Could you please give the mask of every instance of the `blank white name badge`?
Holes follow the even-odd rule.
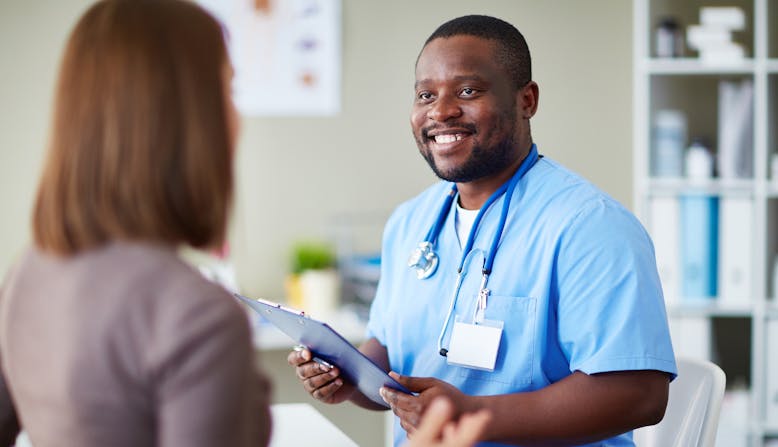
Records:
[[[453,330],[447,355],[447,364],[489,371],[494,370],[504,324],[502,321],[490,320],[485,320],[478,324],[472,324],[456,321]]]

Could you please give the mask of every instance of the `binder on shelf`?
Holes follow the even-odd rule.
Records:
[[[704,316],[676,316],[669,319],[669,326],[674,353],[676,357],[683,357],[709,361],[712,359],[712,345],[711,340],[712,334],[711,323],[710,319]]]
[[[752,265],[753,251],[751,234],[753,234],[753,204],[751,199],[746,197],[724,197],[720,199],[719,270],[719,294],[720,302],[737,307],[746,307],[751,303],[752,291]]]
[[[753,97],[753,84],[751,80],[746,80],[741,82],[725,81],[720,81],[718,89],[718,140],[719,172],[721,179],[753,178],[753,120],[754,116]]]
[[[657,267],[662,285],[665,301],[669,305],[678,305],[680,290],[679,234],[680,223],[679,218],[679,203],[677,197],[652,197],[649,203],[649,230],[654,243]]]
[[[681,236],[680,244],[681,252],[681,280],[682,298],[686,300],[709,299],[717,297],[718,245],[718,213],[719,201],[718,197],[702,194],[685,194],[680,196]]]
[[[766,326],[766,342],[767,346],[766,367],[766,391],[765,395],[766,421],[770,426],[778,426],[778,374],[775,373],[778,371],[778,319],[768,319]]]

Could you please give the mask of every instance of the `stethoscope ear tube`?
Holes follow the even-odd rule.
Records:
[[[460,270],[457,275],[456,283],[455,285],[447,314],[437,342],[438,351],[440,355],[446,357],[449,350],[443,348],[443,340],[456,304],[458,294],[462,284],[463,280],[463,276]]]
[[[486,287],[509,211],[512,195],[519,181],[535,164],[540,157],[537,152],[537,147],[533,144],[527,156],[522,162],[514,176],[490,196],[480,210],[471,229],[460,263],[457,274],[457,279],[448,311],[439,336],[437,345],[439,354],[447,358],[448,349],[443,348],[443,342],[457,299],[462,282],[462,272],[465,260],[473,245],[476,231],[485,212],[498,197],[505,194],[504,200],[497,229],[482,269],[483,278],[478,297],[478,302],[473,317],[475,321],[483,320],[487,303],[489,291]],[[408,263],[409,267],[415,268],[418,279],[426,279],[433,275],[440,261],[434,250],[435,243],[450,209],[457,191],[456,184],[453,184],[434,224],[430,229],[425,239],[412,253]]]

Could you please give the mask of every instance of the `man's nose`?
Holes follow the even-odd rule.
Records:
[[[426,116],[430,119],[439,122],[444,122],[450,119],[460,117],[462,113],[462,110],[458,102],[453,98],[441,96],[431,105]]]

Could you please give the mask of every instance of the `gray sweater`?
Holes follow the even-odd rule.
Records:
[[[180,260],[172,248],[135,243],[115,243],[68,258],[55,258],[31,248],[11,271],[0,289],[0,444],[12,445],[18,420],[35,447],[62,446],[188,446],[250,446],[267,445],[270,430],[268,381],[257,372],[246,313],[225,290],[203,279],[201,275]]]

